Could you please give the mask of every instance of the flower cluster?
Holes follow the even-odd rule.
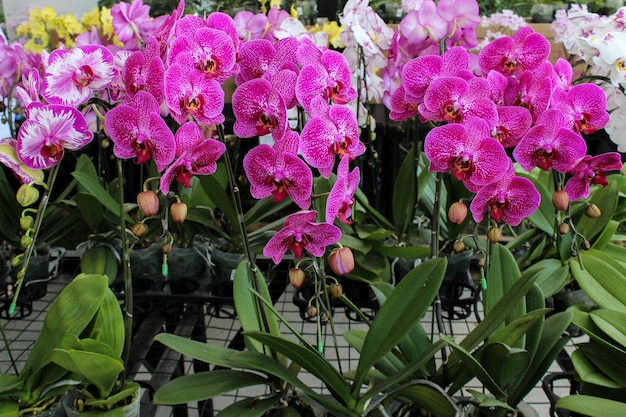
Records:
[[[557,41],[563,42],[567,52],[571,54],[573,60],[581,60],[585,62],[585,67],[580,78],[603,81],[602,86],[606,95],[610,112],[610,119],[605,128],[611,138],[617,145],[620,152],[626,152],[626,142],[624,138],[623,131],[626,126],[626,97],[624,93],[626,86],[626,10],[624,6],[611,16],[603,16],[587,11],[586,7],[573,5],[568,11],[562,10],[557,12],[556,19],[552,26]]]
[[[450,173],[476,195],[470,207],[475,221],[480,222],[488,214],[494,221],[515,225],[535,211],[540,204],[540,196],[531,181],[515,174],[514,162],[527,171],[537,168],[570,175],[563,186],[564,174],[558,181],[573,200],[589,196],[591,183],[606,185],[606,172],[621,168],[620,155],[615,152],[593,157],[587,155],[586,143],[582,136],[604,127],[609,120],[604,93],[596,84],[571,84],[573,69],[567,61],[561,59],[554,65],[547,60],[550,49],[548,41],[529,27],[522,27],[511,37],[501,37],[486,45],[476,57],[460,47],[452,47],[441,55],[422,56],[409,61],[402,69],[402,86],[394,93],[391,109],[391,118],[403,120],[416,115],[422,120],[437,124],[425,138],[424,151],[430,162],[430,171]]]
[[[322,255],[326,247],[337,242],[342,234],[333,221],[350,222],[352,200],[360,179],[358,168],[350,169],[350,163],[364,152],[356,117],[349,104],[356,100],[357,94],[351,83],[351,72],[345,57],[338,52],[316,45],[314,36],[276,38],[280,20],[292,18],[273,7],[264,20],[250,15],[246,25],[224,13],[214,12],[204,18],[183,14],[183,1],[171,15],[151,19],[141,0],[121,4],[112,7],[112,27],[123,48],[103,42],[99,36],[91,38],[92,44],[54,50],[23,76],[16,89],[16,94],[26,111],[26,118],[15,139],[8,139],[13,158],[2,158],[26,184],[41,180],[39,171],[57,166],[66,152],[82,149],[102,127],[113,143],[113,153],[119,159],[132,159],[139,164],[153,162],[160,175],[159,191],[167,195],[175,182],[190,188],[192,176],[213,174],[225,149],[220,127],[224,120],[224,81],[235,79],[237,87],[232,97],[234,132],[240,138],[271,135],[273,145],[261,144],[245,155],[244,166],[254,197],[260,199],[271,197],[276,203],[289,196],[302,211],[287,217],[284,228],[267,243],[264,253],[278,263],[289,249],[299,258],[305,250],[316,257]],[[311,210],[314,170],[325,178],[330,178],[338,164],[337,178],[327,201],[325,214]],[[292,108],[307,113],[300,118],[307,122],[292,128],[286,116]],[[146,217],[150,204],[137,200]],[[87,122],[97,116],[103,119],[103,124]]]

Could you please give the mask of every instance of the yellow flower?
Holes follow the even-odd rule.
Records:
[[[296,8],[295,9],[295,4],[292,4],[290,10],[290,14],[292,18],[298,18],[298,14]]]
[[[99,30],[101,29],[100,14],[98,7],[95,7],[89,12],[84,13],[81,17],[81,22],[86,30],[90,30],[94,26]]]
[[[57,13],[56,12],[52,7],[48,6],[42,9],[41,10],[41,14],[42,18],[44,21],[48,21],[52,20],[57,17]]]
[[[64,18],[64,24],[67,30],[68,34],[73,35],[77,35],[83,33],[85,30],[84,26],[71,14],[67,13]]]
[[[344,45],[340,37],[340,33],[344,30],[344,27],[338,25],[336,21],[332,21],[328,22],[325,22],[322,27],[322,31],[328,34],[329,43],[335,48],[339,48],[344,47]]]
[[[110,9],[106,8],[107,7],[102,7],[100,15],[101,25],[102,23],[102,32],[106,37],[110,39],[114,37],[114,32],[112,24],[112,18],[111,14]]]
[[[281,0],[270,0],[270,9],[274,7],[277,7],[279,10],[281,5]]]

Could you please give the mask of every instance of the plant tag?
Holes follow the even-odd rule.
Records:
[[[232,269],[231,272],[230,277],[230,281],[234,281],[236,273],[236,269]]]

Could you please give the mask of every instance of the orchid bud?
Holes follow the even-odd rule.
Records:
[[[172,218],[175,223],[181,224],[185,221],[187,213],[187,206],[185,203],[181,202],[176,202],[171,205],[170,211]]]
[[[468,211],[466,204],[461,201],[457,201],[451,205],[448,211],[448,217],[450,221],[456,224],[462,224],[465,219],[467,215]]]
[[[587,208],[585,212],[585,214],[589,217],[593,219],[597,219],[601,217],[602,213],[600,209],[597,205],[593,204],[590,204]]]
[[[304,270],[303,272],[300,268],[291,268],[289,272],[289,278],[291,285],[295,288],[300,288],[304,282],[305,278]]]
[[[20,245],[22,248],[26,248],[32,243],[32,239],[31,237],[27,235],[23,235],[20,240]]]
[[[584,250],[588,250],[591,249],[591,244],[589,240],[584,240],[581,244],[581,248]]]
[[[354,270],[354,257],[352,252],[349,248],[341,247],[333,250],[329,255],[328,260],[331,270],[336,274],[341,276],[351,272]]]
[[[329,292],[332,298],[337,299],[341,297],[343,293],[342,285],[338,283],[334,283],[329,286]]]
[[[11,266],[16,267],[17,267],[22,263],[23,255],[23,253],[12,258],[11,262]]]
[[[500,228],[496,226],[491,226],[487,231],[487,236],[491,243],[499,243],[502,237],[502,232]]]
[[[22,216],[20,219],[20,225],[21,229],[25,231],[30,229],[32,228],[34,224],[34,220],[32,216]]]
[[[454,252],[461,252],[465,250],[467,248],[462,240],[456,240],[453,245],[453,248]]]
[[[35,203],[39,198],[39,190],[36,188],[27,184],[22,184],[19,188],[16,194],[16,198],[18,202],[22,207],[26,207],[31,205]]]
[[[162,245],[162,253],[167,255],[171,254],[173,250],[173,246],[172,243],[168,242],[167,242]]]
[[[139,207],[145,216],[148,217],[157,215],[159,211],[159,199],[157,195],[154,191],[148,190],[140,192],[137,196],[137,203]]]
[[[310,305],[309,307],[308,305],[306,312],[308,317],[311,318],[315,318],[317,315],[317,308],[314,306]]]
[[[141,222],[137,222],[133,227],[132,230],[133,234],[137,237],[140,237],[144,235],[148,232],[148,227],[145,223]]]
[[[559,224],[558,229],[560,234],[563,235],[568,234],[570,231],[570,227],[568,223],[564,222],[563,222]]]
[[[558,190],[556,191],[555,191],[552,197],[552,201],[554,206],[557,211],[566,211],[569,205],[569,197],[568,193],[564,190]]]

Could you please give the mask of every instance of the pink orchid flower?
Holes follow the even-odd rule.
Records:
[[[498,118],[496,105],[489,98],[488,90],[489,86],[486,80],[479,78],[474,78],[468,81],[458,77],[447,76],[435,79],[426,90],[423,103],[417,109],[423,118],[428,120],[455,123],[461,123],[468,118],[479,117],[486,121],[490,127],[494,126]]]
[[[213,78],[222,83],[236,74],[238,67],[236,60],[236,47],[229,35],[221,30],[205,27],[203,27],[194,32],[193,37],[187,36],[179,36],[173,42],[170,48],[168,58],[168,64],[170,65],[177,61],[179,55],[193,57],[193,68],[202,72],[209,78]],[[186,57],[183,61],[187,61]]]
[[[234,113],[236,120],[233,127],[234,132],[237,136],[245,138],[249,137],[265,135],[271,133],[275,140],[282,138],[285,134],[287,127],[287,113],[285,104],[281,94],[275,90],[270,82],[264,79],[253,79],[239,86],[234,92],[232,98],[233,113]]]
[[[143,4],[142,0],[134,0],[129,4],[124,2],[120,2],[114,5],[111,9],[112,24],[115,32],[119,39],[124,45],[124,49],[139,49],[141,42],[146,40],[165,20],[168,16],[163,16],[153,19],[149,16],[150,7]]]
[[[141,164],[153,158],[159,173],[174,160],[176,149],[174,136],[160,114],[158,102],[149,92],[139,91],[136,95],[132,105],[121,104],[111,110],[106,114],[105,126],[114,144],[114,154],[119,158],[125,159],[136,158],[136,163]]]
[[[92,96],[93,92],[108,87],[116,74],[113,64],[113,56],[109,50],[102,46],[93,45],[91,46],[76,47],[70,50],[58,49],[50,53],[43,80],[42,95],[50,104],[60,104],[75,107],[85,102]]]
[[[494,40],[479,52],[479,65],[483,72],[487,73],[491,70],[498,71],[505,75],[511,75],[518,74],[522,71],[527,70],[531,71],[538,66],[548,58],[550,51],[550,45],[543,35],[534,32],[530,26],[520,28],[513,37],[506,36]]]
[[[425,154],[430,162],[429,170],[436,172],[451,172],[457,180],[461,180],[470,191],[475,192],[482,186],[489,184],[497,180],[507,168],[510,161],[501,144],[490,136],[489,126],[484,120],[477,118],[471,118],[463,124],[452,124],[444,125],[434,128],[426,135],[424,146]]]
[[[365,152],[365,147],[359,138],[358,124],[356,116],[350,107],[341,105],[328,106],[325,100],[317,96],[311,103],[311,118],[304,127],[301,133],[300,150],[306,162],[319,170],[321,175],[325,178],[329,178],[335,163],[336,156],[348,157],[351,161]]]
[[[180,124],[184,123],[191,114],[198,123],[210,125],[223,123],[224,91],[221,86],[215,79],[207,78],[203,73],[193,70],[189,71],[189,66],[184,66],[178,63],[173,63],[167,70],[165,74],[165,92],[167,105],[173,118]]]
[[[273,44],[264,39],[253,40],[245,42],[239,50],[239,58],[240,70],[236,77],[236,84],[240,85],[252,79],[263,78],[271,82],[274,89],[280,93],[288,109],[294,107],[297,103],[295,88],[296,81],[299,70],[296,64],[296,55],[300,42],[294,38],[284,38]]]
[[[158,103],[162,102],[164,98],[164,85],[163,80],[165,72],[165,67],[163,62],[160,57],[160,50],[156,38],[151,37],[143,51],[134,51],[125,61],[122,77],[126,90],[126,95],[127,99],[132,99],[137,92],[141,90],[149,92],[155,97]]]
[[[245,10],[237,13],[233,18],[239,39],[243,42],[255,39],[261,39],[264,34],[267,22],[267,16],[262,13],[255,13]]]
[[[492,130],[492,136],[500,142],[504,148],[511,148],[517,145],[521,139],[528,131],[532,124],[532,117],[530,111],[524,107],[512,106],[497,106],[498,116],[498,120],[495,126]]]
[[[23,107],[27,107],[32,102],[40,102],[39,96],[40,84],[39,72],[35,69],[31,69],[28,73],[22,76],[22,84],[15,87],[15,95]]]
[[[43,171],[40,169],[34,169],[30,168],[23,163],[18,156],[17,151],[17,140],[10,137],[0,139],[0,162],[11,170],[19,181],[25,184],[30,184],[37,181],[43,181],[44,177]]]
[[[519,77],[518,91],[518,95],[511,104],[525,107],[530,111],[534,122],[546,110],[549,108],[553,90],[552,88],[553,72],[552,64],[548,62],[544,62],[537,67],[534,71],[522,71]]]
[[[360,170],[356,166],[350,173],[349,168],[349,158],[342,158],[337,169],[337,179],[329,194],[326,205],[326,222],[332,224],[337,217],[342,223],[349,224],[352,222],[348,220],[352,213],[351,209],[354,204],[354,195],[359,185],[360,179]]]
[[[160,189],[163,194],[167,194],[174,179],[174,178],[187,189],[191,187],[190,179],[196,175],[212,175],[217,169],[217,160],[221,157],[225,150],[225,145],[218,141],[210,138],[204,139],[198,125],[194,122],[190,121],[182,125],[177,131],[175,137],[177,159],[166,169],[160,180]]]
[[[288,11],[280,9],[275,6],[268,11],[267,16],[267,24],[265,30],[264,38],[272,42],[276,41],[275,31],[280,27],[283,22],[291,17]]]
[[[416,42],[423,46],[428,41],[436,43],[446,38],[449,30],[447,21],[438,13],[436,4],[431,0],[424,0],[418,10],[411,11],[404,17],[400,23],[400,31],[412,42]]]
[[[322,256],[327,246],[335,243],[341,238],[341,231],[337,226],[326,223],[315,223],[317,211],[301,211],[288,216],[282,229],[275,234],[267,243],[263,252],[265,257],[271,257],[276,264],[280,263],[284,255],[288,250],[292,250],[296,258],[301,258],[304,250],[315,256]]]
[[[305,110],[309,110],[313,98],[320,97],[331,101],[336,104],[346,104],[351,102],[356,99],[357,95],[356,91],[351,84],[351,74],[350,69],[345,57],[337,51],[327,50],[321,54],[319,64],[310,64],[303,67],[298,76],[296,84],[296,97]]]
[[[595,156],[586,155],[570,172],[574,175],[567,181],[564,188],[571,200],[589,197],[590,191],[590,186],[592,183],[606,187],[608,184],[606,172],[609,171],[620,170],[622,167],[621,157],[619,153],[611,152]]]
[[[500,179],[493,183],[481,187],[472,201],[470,207],[474,220],[479,224],[482,220],[486,213],[497,223],[503,222],[512,226],[517,226],[523,218],[530,216],[539,207],[541,200],[540,195],[533,184],[529,179],[515,176],[511,162],[510,167]]]
[[[289,130],[283,139],[276,143],[274,147],[264,144],[258,145],[247,153],[243,161],[243,166],[250,184],[250,191],[253,197],[259,199],[273,196],[273,202],[281,202],[287,195],[302,209],[309,209],[313,182],[313,175],[307,164],[296,155],[299,137],[296,132]]]
[[[548,170],[552,168],[560,172],[567,172],[585,156],[587,148],[583,138],[569,129],[565,125],[565,119],[558,109],[549,109],[541,115],[537,122],[519,142],[513,152],[514,159],[528,172],[537,166],[543,170]]]
[[[26,119],[18,132],[16,149],[19,157],[26,166],[33,169],[44,169],[49,168],[59,163],[64,155],[65,150],[77,150],[87,145],[93,139],[93,134],[89,132],[83,115],[75,108],[56,104],[46,105],[33,101],[26,110]]]
[[[393,93],[391,97],[390,108],[390,112],[389,116],[391,120],[400,121],[407,120],[413,116],[418,113],[418,105],[419,104],[407,101],[406,95],[406,91],[404,85],[400,85]]]
[[[606,96],[602,88],[597,85],[588,83],[574,85],[564,96],[553,99],[552,107],[561,111],[565,117],[567,125],[571,126],[572,130],[585,134],[590,134],[602,128],[608,123],[610,116],[606,110],[607,106],[607,101]]]

